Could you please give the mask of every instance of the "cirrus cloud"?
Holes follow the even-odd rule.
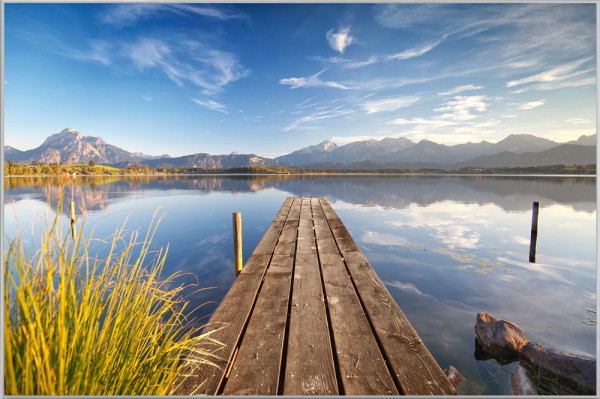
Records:
[[[417,96],[404,96],[406,97],[388,98],[382,99],[365,102],[360,106],[369,114],[390,111],[394,111],[398,109],[410,106],[421,99]]]
[[[313,75],[306,77],[302,77],[296,78],[296,77],[280,79],[279,83],[283,85],[289,85],[291,90],[292,89],[303,87],[329,87],[347,90],[351,88],[340,83],[332,81],[323,81],[318,78],[321,74],[328,69],[325,69]]]

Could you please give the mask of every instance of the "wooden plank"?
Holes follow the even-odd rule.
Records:
[[[325,253],[340,254],[336,243],[327,224],[326,220],[321,220],[315,219],[315,232],[317,237],[320,237],[317,241],[317,246],[319,254]]]
[[[293,200],[292,206],[286,219],[287,221],[294,220],[298,220],[300,219],[300,215],[301,205],[302,199],[298,198],[292,198]]]
[[[297,237],[299,222],[300,207],[301,199],[296,198],[290,210],[290,216],[286,221],[274,251],[274,254],[279,255],[289,255],[293,256],[295,252]]]
[[[384,361],[358,298],[339,251],[324,253],[319,248],[319,255],[335,348],[341,384],[345,395],[398,395],[398,391]],[[333,240],[332,232],[328,229],[315,229],[317,242]],[[320,213],[315,209],[322,207],[318,203],[313,205],[313,214]]]
[[[322,285],[311,220],[310,201],[303,200],[298,238],[298,250],[296,254],[295,267],[293,280],[287,353],[283,386],[283,394],[288,395],[337,395],[338,391],[327,318],[322,289]],[[301,243],[307,252],[300,252],[301,238],[307,242]],[[312,236],[312,246],[308,240]],[[309,249],[315,247],[314,251]]]
[[[381,348],[390,368],[401,387],[402,393],[413,395],[435,395],[456,394],[455,390],[408,320],[400,309],[360,250],[356,251],[345,251],[340,244],[340,249],[344,258],[358,294],[380,344]],[[344,240],[348,241],[352,238],[347,230],[339,228],[339,223],[335,222],[338,228],[333,231],[336,241]],[[322,199],[321,204],[328,219],[339,220],[327,200]]]
[[[398,391],[384,361],[349,276],[326,219],[320,202],[317,200],[312,202],[315,227],[315,233],[318,244],[321,267],[329,312],[331,327],[333,333],[338,366],[345,395],[397,395]]]
[[[290,210],[294,198],[287,198],[273,222],[261,240],[259,245],[266,254],[255,250],[206,326],[204,332],[214,332],[211,337],[224,345],[215,354],[220,357],[213,362],[219,367],[197,363],[189,359],[184,365],[183,379],[175,383],[175,395],[206,394],[213,395],[217,393],[223,379],[224,373],[235,350],[258,293],[259,288],[263,279],[285,219],[278,219],[276,217],[285,216]],[[212,346],[204,349],[214,349]]]
[[[292,271],[294,258],[290,256],[274,255],[268,270],[249,323],[241,342],[237,356],[229,377],[225,384],[223,395],[276,395],[278,391],[279,378],[287,316]]]
[[[297,244],[297,253],[300,254],[311,253],[316,254],[316,242],[315,242],[310,199],[302,199],[302,204],[301,208]]]

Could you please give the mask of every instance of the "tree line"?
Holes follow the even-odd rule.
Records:
[[[486,174],[573,174],[592,175],[596,174],[596,164],[578,165],[571,166],[559,165],[528,167],[515,167],[485,168],[469,167],[456,170],[449,170],[436,168],[412,169],[385,168],[377,169],[345,169],[337,168],[333,169],[280,167],[246,166],[223,168],[201,168],[191,167],[169,168],[151,168],[134,164],[126,168],[115,168],[101,165],[97,165],[92,159],[88,164],[65,165],[56,163],[50,164],[41,163],[34,161],[30,164],[21,164],[10,161],[4,163],[4,176],[69,175],[141,175],[164,174],[358,174]]]

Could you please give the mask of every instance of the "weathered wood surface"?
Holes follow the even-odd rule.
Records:
[[[383,350],[394,378],[400,386],[401,393],[415,395],[433,395],[456,394],[455,390],[410,323],[391,296],[356,244],[350,246],[349,241],[354,242],[349,233],[326,199],[320,199],[321,206],[329,222],[358,294]]]
[[[326,199],[288,198],[285,202],[230,290],[209,322],[209,328],[216,329],[213,338],[225,344],[216,354],[220,356],[219,369],[207,365],[187,366],[187,376],[179,385],[175,394],[278,395],[388,395],[407,394],[430,395],[456,394],[455,390],[370,265]]]
[[[296,258],[293,281],[288,344],[283,391],[284,395],[337,395],[338,391],[326,310],[325,305],[313,226],[310,199],[302,199]]]

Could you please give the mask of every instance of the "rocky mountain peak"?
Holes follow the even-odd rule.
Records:
[[[328,152],[332,151],[338,147],[336,144],[328,140],[326,140],[322,142],[317,146],[320,146],[323,151]]]
[[[63,145],[68,142],[73,141],[80,140],[84,137],[82,133],[78,132],[71,128],[65,128],[60,133],[54,134],[50,136],[46,139],[42,145],[46,146],[55,145]]]

